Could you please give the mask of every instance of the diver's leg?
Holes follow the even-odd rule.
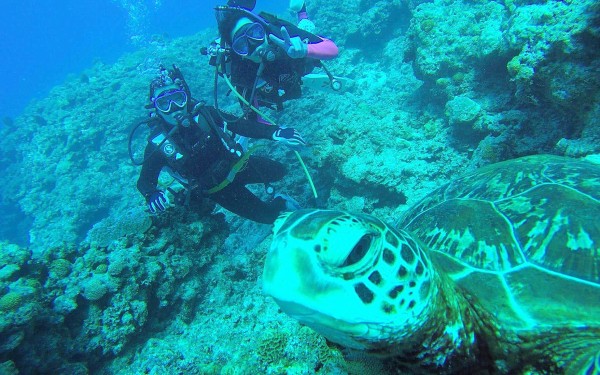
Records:
[[[280,162],[261,156],[251,156],[248,161],[248,164],[245,169],[241,171],[236,175],[235,180],[237,183],[243,185],[255,183],[265,183],[277,181],[283,178],[287,172],[286,167]]]
[[[223,189],[211,195],[210,198],[227,210],[240,216],[259,223],[272,224],[281,212],[286,209],[286,201],[281,198],[276,198],[269,202],[264,202],[247,189],[245,186],[235,182],[235,181]]]

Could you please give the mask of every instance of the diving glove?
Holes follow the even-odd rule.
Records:
[[[306,146],[306,141],[302,137],[299,132],[298,132],[293,128],[278,128],[273,134],[272,138],[276,141],[284,143],[287,146],[291,148],[297,148],[301,146]]]
[[[156,191],[147,195],[147,202],[150,213],[155,214],[160,212],[164,212],[170,204],[168,197],[161,191]]]
[[[308,50],[308,45],[301,40],[299,36],[291,37],[290,36],[285,26],[281,26],[281,32],[283,39],[279,38],[273,34],[269,34],[269,39],[288,54],[288,56],[295,59],[300,58],[306,57]]]
[[[288,211],[294,211],[298,210],[302,208],[300,204],[294,199],[290,196],[286,194],[279,193],[274,196],[274,200],[275,199],[279,198],[285,201],[285,210]]]

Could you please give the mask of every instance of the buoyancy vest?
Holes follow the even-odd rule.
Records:
[[[232,53],[228,59],[229,67],[221,70],[231,73],[231,83],[242,92],[246,92],[245,96],[248,100],[254,86],[258,84],[255,93],[260,105],[275,105],[278,110],[282,110],[282,103],[287,100],[300,98],[301,94],[302,77],[312,71],[314,67],[319,65],[321,61],[306,57],[298,59],[291,58],[285,52],[278,48],[274,48],[275,58],[270,61],[263,61],[261,73],[259,70],[259,64]],[[306,43],[317,43],[323,40],[316,35],[304,30],[289,22],[269,13],[262,12],[258,15],[239,8],[223,7],[231,15],[226,23],[230,26],[232,18],[247,17],[262,24],[268,33],[283,39],[281,29],[284,25],[291,37],[299,37]],[[219,27],[222,33],[221,40],[230,40],[229,27]]]
[[[186,130],[192,137],[177,137],[176,131],[167,133],[164,129],[151,137],[151,141],[166,158],[169,169],[178,173],[178,181],[186,181],[183,185],[192,189],[200,187],[204,193],[211,194],[223,189],[233,181],[237,173],[244,169],[251,152],[244,153],[241,146],[234,140],[232,136],[218,125],[207,107],[203,106],[198,106],[194,109],[192,129]]]

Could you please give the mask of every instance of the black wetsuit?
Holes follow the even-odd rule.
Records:
[[[239,92],[243,94],[246,100],[253,99],[258,106],[273,107],[281,111],[284,101],[300,98],[302,93],[301,87],[302,83],[302,77],[309,73],[316,67],[321,66],[320,60],[311,57],[295,58],[289,57],[285,51],[277,47],[272,47],[268,49],[272,55],[272,59],[263,59],[259,77],[261,81],[257,81],[260,64],[251,60],[242,57],[235,53],[230,54],[226,61],[230,64],[229,68],[223,68],[224,71],[230,71],[232,83]],[[297,36],[309,44],[322,42],[322,38],[316,35],[301,29],[296,25],[265,12],[255,15],[236,8],[226,8],[229,16],[221,20],[218,25],[222,41],[232,41],[231,31],[240,17],[246,17],[265,26],[267,34],[272,34],[282,39],[281,26],[285,27],[291,37]],[[254,98],[251,98],[252,89],[257,85],[261,86],[255,89]],[[251,112],[251,117],[256,117]]]
[[[280,180],[286,173],[286,168],[280,163],[264,157],[250,156],[246,167],[237,174],[231,183],[218,191],[208,194],[207,191],[223,182],[239,158],[223,144],[221,135],[209,125],[206,117],[210,117],[220,129],[224,129],[224,123],[214,107],[203,107],[190,126],[180,126],[167,138],[166,133],[173,128],[158,116],[155,121],[154,130],[145,149],[145,158],[137,185],[138,190],[146,197],[157,191],[157,183],[160,172],[164,167],[168,167],[186,180],[193,197],[206,196],[228,210],[248,219],[263,223],[272,223],[285,207],[285,200],[276,198],[270,202],[264,202],[247,189],[245,185],[252,183],[266,183]],[[241,119],[237,121],[227,123],[227,130],[240,135],[253,138],[271,139],[278,127],[258,122]],[[224,120],[235,120],[234,116],[221,112]],[[160,144],[164,137],[168,140]],[[238,150],[240,145],[234,144]]]
[[[260,77],[265,84],[256,89],[255,96],[259,106],[275,107],[278,111],[282,109],[282,103],[288,100],[300,98],[301,94],[301,81],[302,77],[311,71],[314,66],[316,60],[307,58],[299,59],[293,59],[284,54],[280,54],[281,56],[274,61],[268,61],[264,62],[263,71]],[[240,92],[245,92],[247,101],[248,100],[255,82],[257,74],[259,68],[259,64],[252,61],[233,54],[231,57],[231,78],[232,82]]]

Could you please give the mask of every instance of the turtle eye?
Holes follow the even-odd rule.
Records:
[[[362,260],[368,251],[370,247],[373,240],[373,235],[368,234],[362,236],[355,245],[345,260],[341,267],[346,267],[354,264]]]

